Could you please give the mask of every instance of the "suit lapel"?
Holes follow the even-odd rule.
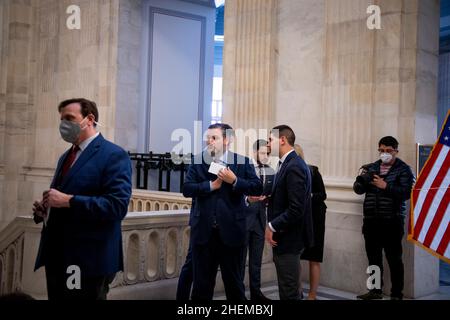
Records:
[[[274,185],[273,183],[272,194],[273,194],[279,182],[283,177],[285,173],[286,168],[288,163],[296,156],[295,151],[290,153],[282,164],[281,167],[274,177],[275,181]]]
[[[231,170],[236,174],[237,172],[237,167],[236,169],[237,163],[237,155],[234,153],[230,151],[228,151],[227,155],[226,164],[230,169]]]
[[[92,141],[85,150],[81,153],[80,157],[76,160],[73,166],[71,167],[66,176],[62,182],[61,188],[64,188],[71,179],[84,165],[98,150],[100,148],[101,144],[104,140],[104,139],[100,133],[99,136]]]
[[[61,156],[59,161],[58,162],[53,179],[51,184],[51,188],[55,188],[57,186],[58,180],[61,174],[62,167],[71,149],[69,149]]]
[[[212,158],[207,151],[204,151],[202,154],[202,166],[204,173],[209,180],[213,181],[217,179],[217,176],[211,173],[209,173],[209,168],[212,162]]]

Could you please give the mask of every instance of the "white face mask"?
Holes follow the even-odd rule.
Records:
[[[79,123],[75,122],[66,120],[61,120],[60,126],[59,129],[61,136],[66,142],[73,144],[78,140],[81,132],[83,130],[87,127],[87,125],[82,128],[81,127],[81,123],[87,118],[85,118]]]
[[[382,153],[380,156],[380,160],[385,164],[387,164],[391,162],[393,157],[390,153]]]

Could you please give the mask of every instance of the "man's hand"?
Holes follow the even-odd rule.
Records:
[[[217,190],[221,188],[222,184],[223,181],[219,178],[218,178],[211,183],[212,191],[213,191]]]
[[[249,203],[253,203],[263,201],[268,198],[265,196],[248,196],[248,198],[247,198]]]
[[[218,173],[218,177],[228,184],[234,184],[237,178],[233,171],[228,168],[227,168],[220,170],[220,172]]]
[[[382,190],[386,189],[387,185],[383,178],[379,177],[378,175],[374,175],[374,178],[371,184]]]
[[[273,232],[270,228],[269,226],[266,226],[265,234],[265,238],[268,243],[273,247],[277,246],[277,242],[273,240]]]
[[[69,202],[70,200],[73,196],[65,194],[55,189],[51,189],[48,191],[44,192],[44,199],[43,201],[46,206],[46,207],[61,208],[66,208],[70,207],[70,203]]]

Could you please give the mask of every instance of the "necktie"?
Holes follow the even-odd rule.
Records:
[[[79,146],[75,145],[74,145],[65,160],[61,173],[61,179],[64,178],[70,169],[76,158],[76,155],[79,150],[80,150]]]
[[[275,185],[277,178],[278,175],[282,165],[282,161],[280,160],[277,167],[274,177],[273,183],[273,187],[274,189]]]
[[[263,185],[265,184],[265,180],[264,167],[263,165],[259,165],[259,176],[260,180]]]
[[[281,159],[278,163],[276,171],[277,174],[281,168],[282,164],[282,163]]]

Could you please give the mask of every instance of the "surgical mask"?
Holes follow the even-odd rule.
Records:
[[[387,164],[391,162],[393,157],[390,153],[381,153],[380,156],[380,160],[385,164]]]
[[[61,120],[60,126],[59,129],[61,136],[66,142],[73,144],[78,140],[80,135],[81,131],[85,129],[87,126],[81,128],[81,123],[87,118],[85,118],[79,123],[75,122],[66,120]]]

